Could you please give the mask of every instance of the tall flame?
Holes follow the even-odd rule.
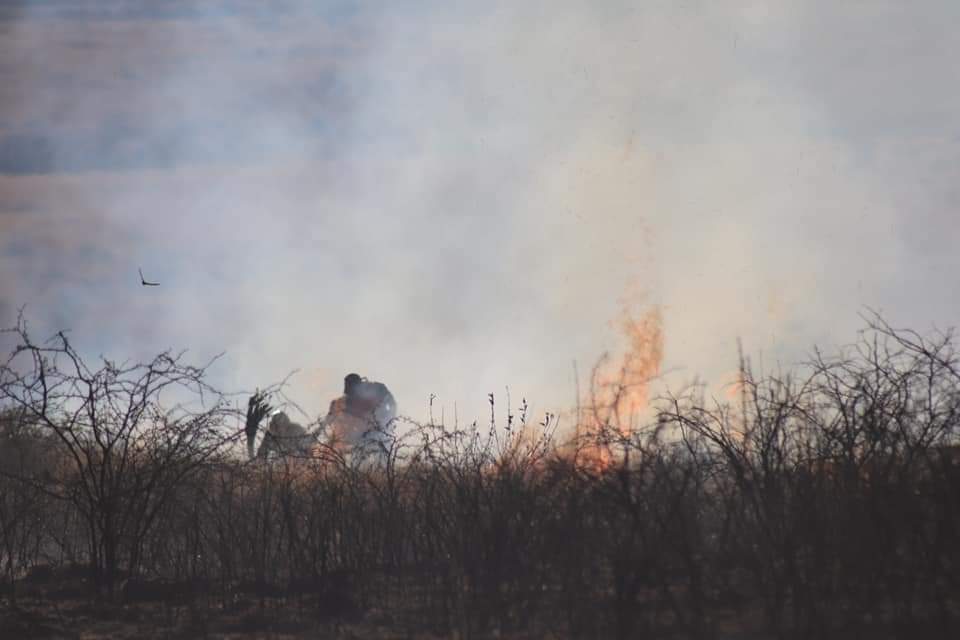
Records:
[[[627,438],[633,433],[644,411],[649,405],[649,385],[660,372],[663,356],[663,324],[661,311],[657,306],[639,314],[632,311],[630,306],[625,304],[618,320],[619,328],[626,340],[623,352],[617,355],[605,354],[593,369],[584,407],[578,409],[577,430],[581,446],[579,453],[584,463],[599,469],[609,466],[613,458],[612,444],[618,438]]]

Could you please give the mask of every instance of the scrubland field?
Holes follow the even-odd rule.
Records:
[[[388,449],[367,457],[318,446],[310,456],[249,462],[241,454],[242,415],[205,383],[205,372],[164,354],[142,365],[86,364],[62,336],[38,346],[20,331],[20,350],[1,372],[3,415],[0,454],[0,519],[7,637],[602,637],[749,638],[952,637],[958,631],[960,490],[960,367],[952,337],[894,330],[875,317],[856,345],[783,376],[756,376],[744,362],[739,386],[723,401],[707,399],[697,388],[656,402],[652,422],[627,429],[622,401],[630,392],[616,377],[595,384],[580,414],[578,436],[555,432],[556,417],[532,422],[523,406],[503,407],[492,395],[489,425],[402,424]],[[184,395],[205,393],[205,405],[185,402],[170,408],[159,401],[177,387]]]
[[[399,421],[385,450],[347,452],[318,444],[310,455],[247,461],[243,442],[246,398],[215,387],[207,368],[173,352],[147,356],[134,338],[125,363],[87,357],[102,345],[73,345],[65,334],[36,336],[21,322],[2,334],[0,371],[0,640],[55,638],[412,638],[943,639],[960,637],[960,363],[954,334],[915,334],[871,314],[855,343],[773,375],[740,362],[738,381],[717,399],[696,384],[647,401],[647,382],[659,372],[662,335],[641,367],[592,376],[579,405],[563,415],[533,415],[515,398],[490,395],[490,418],[468,425],[444,418]],[[364,171],[356,148],[337,156],[336,144],[363,146],[372,134],[361,127],[345,134],[370,33],[352,22],[347,8],[312,13],[304,2],[51,1],[0,3],[0,232],[7,241],[0,259],[0,294],[27,280],[46,283],[28,294],[77,310],[100,305],[105,316],[144,311],[154,320],[130,335],[166,341],[171,323],[194,324],[161,286],[153,299],[129,297],[115,265],[137,263],[128,246],[163,245],[162,259],[223,275],[239,266],[216,253],[240,203],[260,213],[298,210],[351,169],[358,183],[375,185],[400,162]],[[249,241],[237,250],[253,275],[293,245],[267,246],[251,215]],[[327,250],[351,233],[310,234],[295,226],[289,240]],[[76,302],[76,287],[110,280],[123,296]],[[225,305],[211,324],[241,334],[250,329]],[[403,158],[424,153],[418,131],[402,144]],[[151,237],[125,215],[136,209],[141,220],[160,220]],[[360,225],[363,237],[386,236],[377,217]],[[15,317],[19,301],[0,296],[0,318]],[[190,238],[204,238],[193,254],[215,255],[203,264],[183,248]],[[56,328],[76,328],[67,314],[41,320]],[[282,307],[266,281],[254,294]],[[316,272],[359,269],[346,258]],[[463,229],[480,236],[485,210]],[[469,136],[440,144],[460,154]],[[450,109],[486,111],[457,97]],[[414,306],[436,295],[428,279]],[[74,289],[58,276],[74,264]],[[213,287],[193,282],[199,300]],[[763,156],[748,163],[751,179]],[[474,181],[473,165],[459,172]]]

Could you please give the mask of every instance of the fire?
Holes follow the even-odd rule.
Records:
[[[637,415],[648,406],[648,388],[650,383],[660,372],[663,356],[663,340],[662,317],[658,307],[647,312],[638,319],[625,312],[621,321],[624,334],[628,339],[628,352],[623,356],[622,379],[627,391],[622,401],[629,416]]]
[[[585,407],[579,409],[578,434],[582,443],[579,453],[587,464],[600,469],[607,467],[613,459],[612,445],[617,438],[628,437],[633,433],[638,421],[649,404],[649,385],[660,373],[663,356],[663,320],[658,306],[639,314],[632,312],[630,306],[624,305],[618,322],[620,331],[627,341],[622,354],[614,356],[606,354],[593,369]]]

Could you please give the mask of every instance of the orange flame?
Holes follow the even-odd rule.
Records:
[[[649,387],[652,380],[660,373],[663,356],[663,324],[660,309],[655,307],[638,316],[632,313],[628,305],[624,305],[619,321],[620,328],[627,341],[624,352],[618,356],[605,355],[593,370],[588,391],[587,406],[579,411],[577,432],[585,444],[579,451],[585,463],[598,470],[608,467],[613,459],[611,445],[618,437],[630,437],[643,411],[649,406]]]

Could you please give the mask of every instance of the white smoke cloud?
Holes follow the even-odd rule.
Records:
[[[420,419],[433,392],[448,416],[483,417],[486,393],[510,387],[515,402],[525,394],[538,410],[573,404],[572,360],[584,371],[603,350],[618,346],[611,322],[630,288],[644,292],[646,304],[663,304],[667,367],[675,384],[698,373],[716,381],[736,366],[736,338],[768,361],[794,362],[813,344],[851,340],[865,304],[917,326],[950,322],[958,304],[935,274],[954,268],[957,134],[956,46],[947,27],[958,11],[942,2],[920,16],[885,1],[855,12],[829,3],[744,3],[485,3],[319,12],[295,1],[267,16],[244,4],[216,6],[199,15],[174,3],[168,15],[107,20],[66,19],[45,7],[5,21],[0,73],[16,82],[18,101],[0,101],[0,134],[44,132],[53,151],[45,176],[0,176],[0,311],[6,320],[19,304],[50,329],[66,327],[94,353],[142,357],[166,347],[190,347],[198,359],[227,350],[217,375],[228,388],[254,388],[301,367],[289,393],[311,413],[323,412],[349,370],[383,380],[394,390],[402,411]],[[145,291],[137,283],[137,266],[163,286]]]

